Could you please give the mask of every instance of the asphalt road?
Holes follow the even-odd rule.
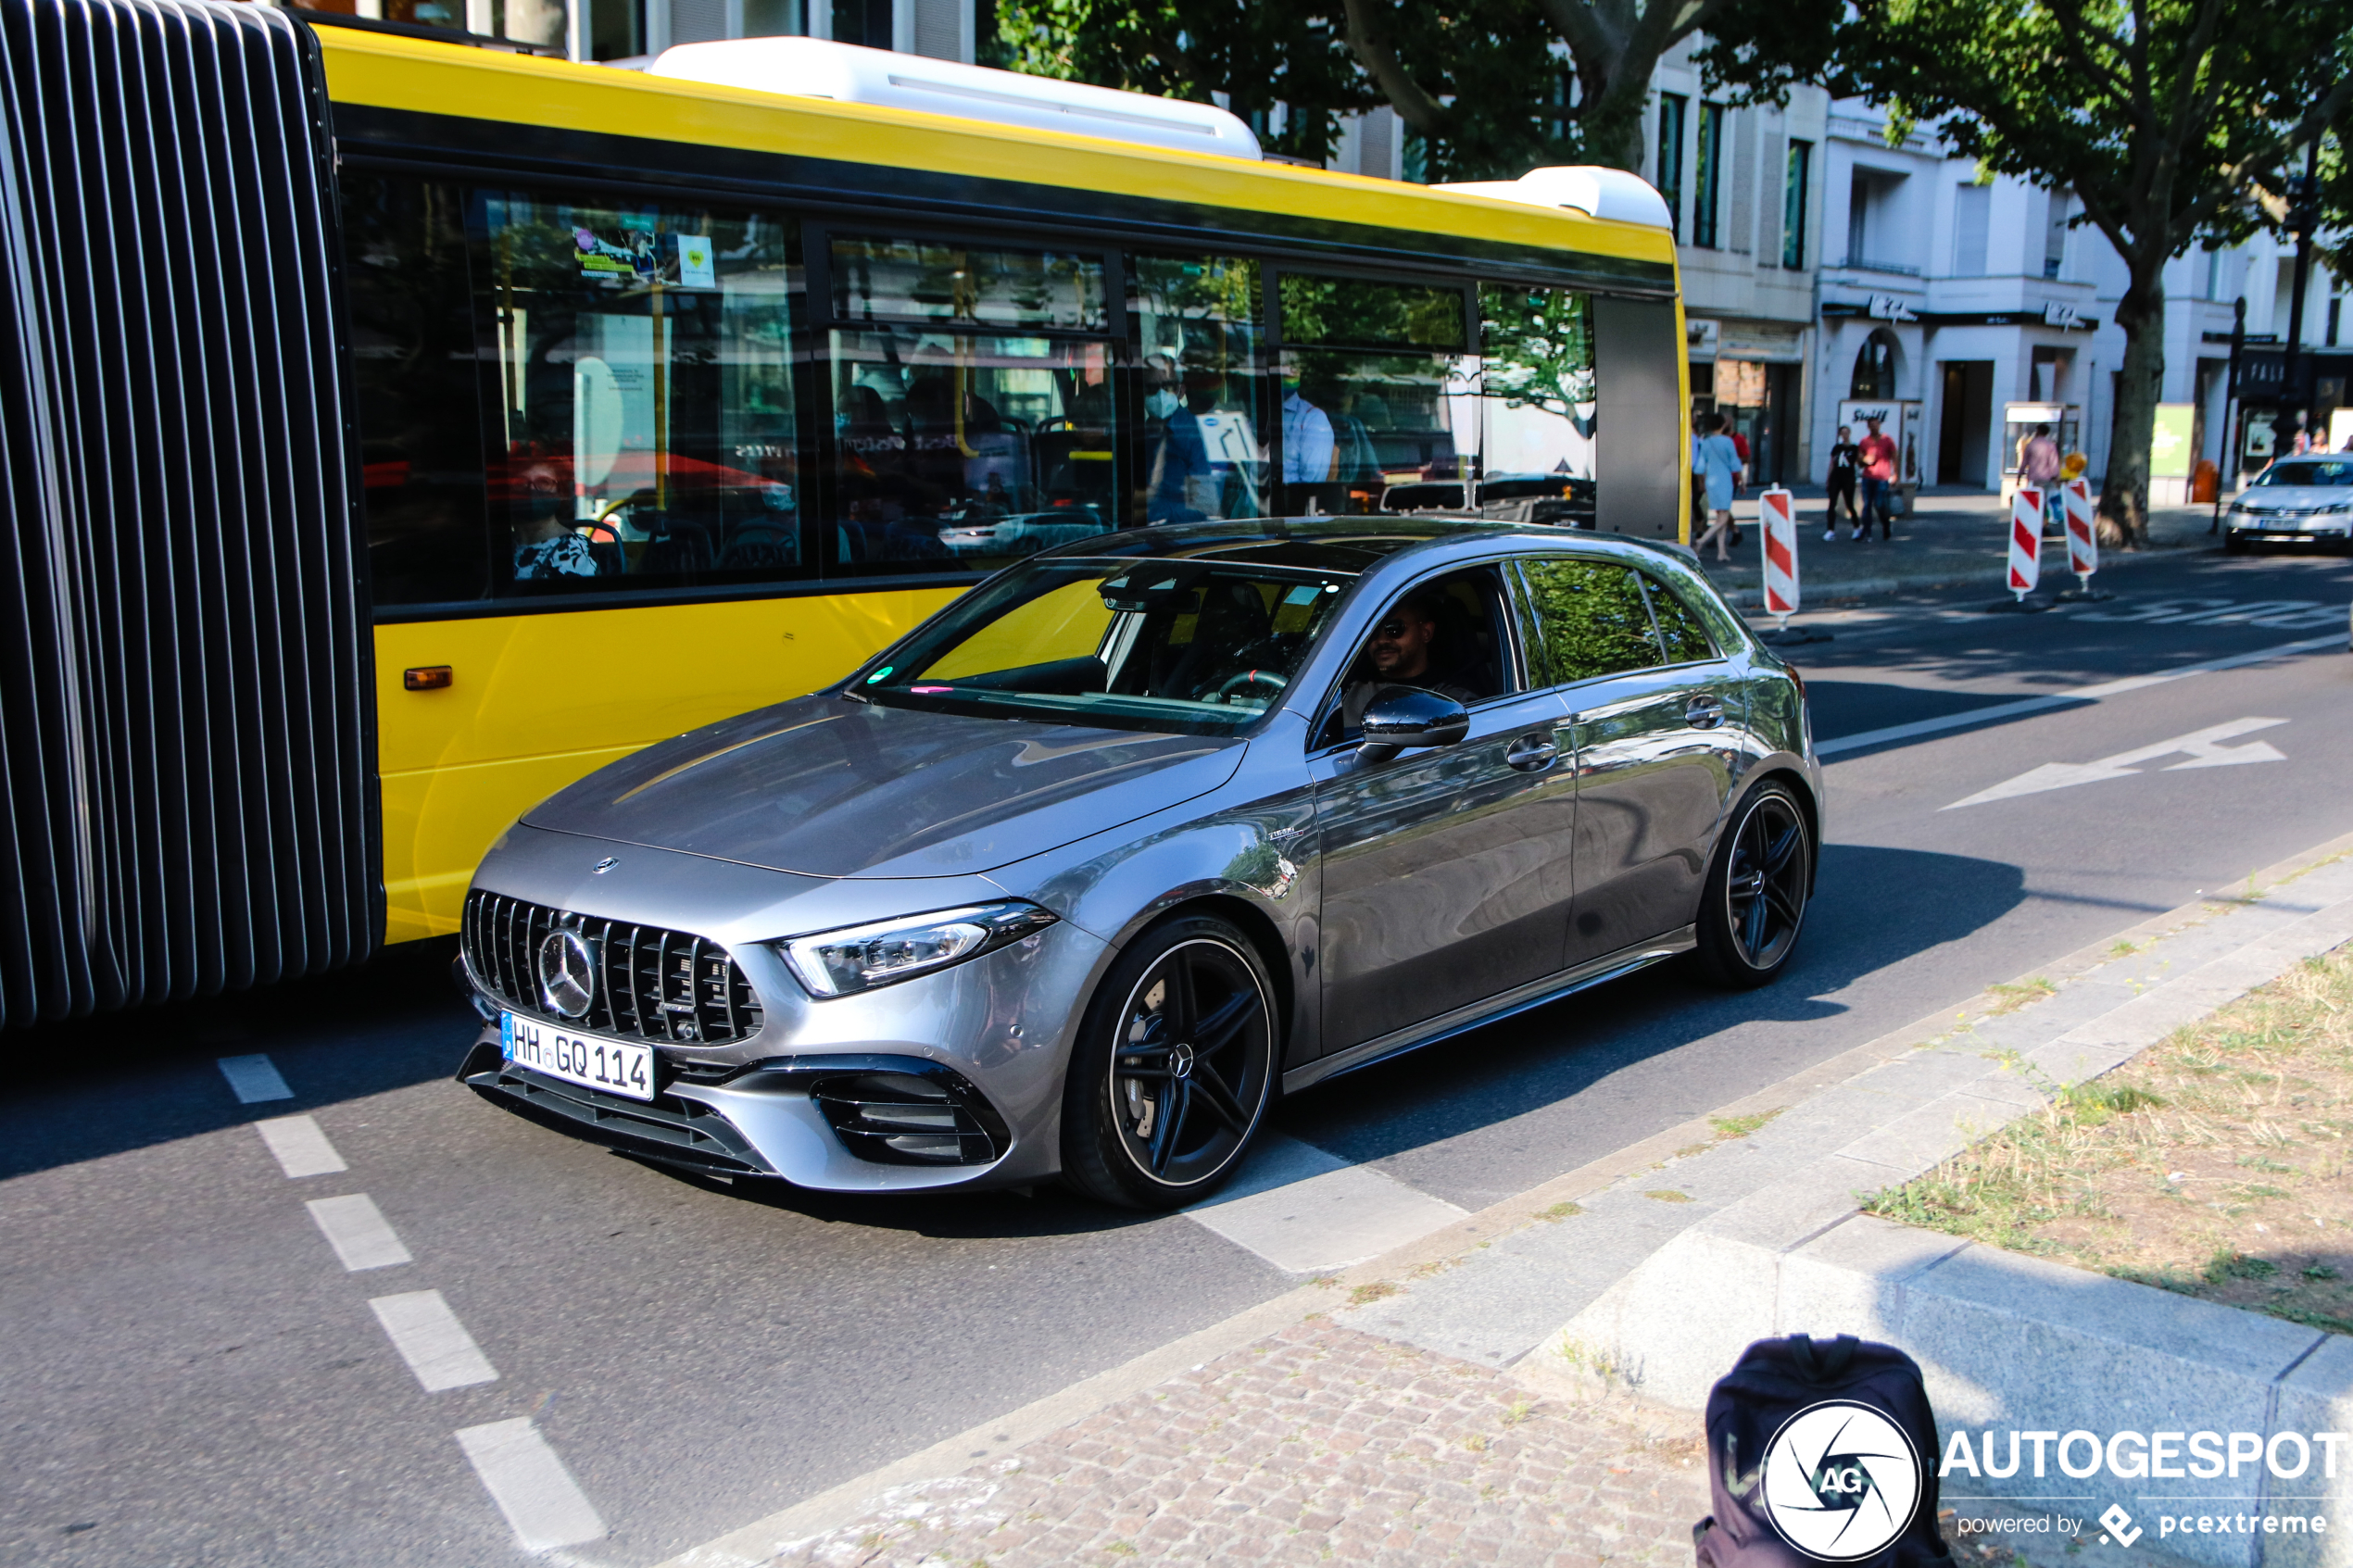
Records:
[[[610,1534],[554,1554],[562,1562],[647,1565],[1285,1290],[1299,1278],[1190,1217],[1113,1215],[1052,1193],[887,1203],[745,1194],[649,1169],[513,1120],[447,1081],[472,1027],[437,947],[395,951],[364,972],[212,1004],[63,1027],[10,1040],[13,1083],[0,1097],[0,1411],[10,1460],[0,1484],[0,1560],[12,1564],[505,1565],[528,1561],[493,1494],[556,1537],[589,1508]],[[1496,1201],[2353,827],[2353,659],[2342,652],[2353,565],[2334,558],[2197,555],[2115,572],[2116,601],[2040,616],[1980,615],[1981,592],[1831,617],[1837,640],[1792,651],[1814,691],[1818,736],[1835,747],[1821,888],[1794,968],[1767,992],[1724,997],[1658,970],[1327,1085],[1282,1108],[1282,1133],[1465,1210]],[[2329,648],[2072,701],[2004,720],[1856,744],[1879,732],[2325,636]],[[347,1271],[306,1205],[365,1193],[409,1260]],[[487,1364],[469,1363],[443,1334],[412,1372],[369,1303],[432,1291]],[[309,1115],[346,1169],[290,1177],[251,1123]],[[293,1098],[240,1104],[216,1059],[266,1053]],[[547,1447],[473,1463],[454,1435],[522,1418]],[[2037,768],[2112,761],[2036,780],[2057,787],[1998,794]],[[423,1376],[496,1378],[426,1391]]]

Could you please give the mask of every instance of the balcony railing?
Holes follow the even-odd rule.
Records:
[[[1833,265],[1846,269],[1919,278],[1922,272],[1919,267],[1854,254],[1850,254]]]

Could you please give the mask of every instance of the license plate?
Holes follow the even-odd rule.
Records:
[[[507,1012],[501,1012],[501,1049],[506,1060],[585,1086],[645,1101],[654,1098],[652,1050],[648,1046],[582,1034]]]

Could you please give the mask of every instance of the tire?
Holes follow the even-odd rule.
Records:
[[[2224,533],[2223,548],[2225,553],[2236,555],[2246,553],[2247,544],[2244,536],[2239,533],[2226,529]]]
[[[1704,980],[1728,989],[1749,989],[1770,984],[1789,962],[1803,926],[1813,872],[1814,850],[1804,808],[1787,785],[1768,780],[1742,797],[1708,870],[1698,922],[1694,964]]]
[[[1278,1045],[1274,986],[1252,943],[1225,920],[1193,914],[1176,918],[1139,937],[1111,968],[1090,1002],[1065,1077],[1063,1131],[1063,1178],[1076,1191],[1107,1203],[1137,1210],[1170,1210],[1198,1200],[1219,1186],[1243,1160],[1271,1102]]]

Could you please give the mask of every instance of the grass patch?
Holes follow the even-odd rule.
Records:
[[[1780,1115],[1786,1108],[1776,1108],[1768,1111],[1748,1115],[1709,1118],[1709,1123],[1718,1141],[1727,1141],[1748,1137]]]
[[[1693,1200],[1688,1194],[1671,1189],[1655,1189],[1644,1192],[1643,1196],[1655,1200],[1670,1203],[1688,1203]]]
[[[1361,1306],[1400,1294],[1400,1286],[1388,1281],[1377,1281],[1356,1286],[1351,1291],[1349,1299],[1352,1306]]]
[[[2353,1334],[2353,1189],[2347,1156],[2353,1151],[2353,947],[2306,963],[2211,1018],[2184,1029],[2094,1083],[2043,1086],[2051,1103],[1906,1185],[1874,1195],[1866,1209],[1890,1218],[2338,1333]]]
[[[2045,977],[2037,976],[2020,983],[1994,985],[1987,987],[1987,993],[1994,998],[1984,1016],[2001,1016],[2055,994],[2058,988],[2056,984]]]
[[[1583,1210],[1580,1205],[1571,1201],[1564,1201],[1551,1206],[1538,1212],[1535,1218],[1554,1223],[1581,1214]]]

